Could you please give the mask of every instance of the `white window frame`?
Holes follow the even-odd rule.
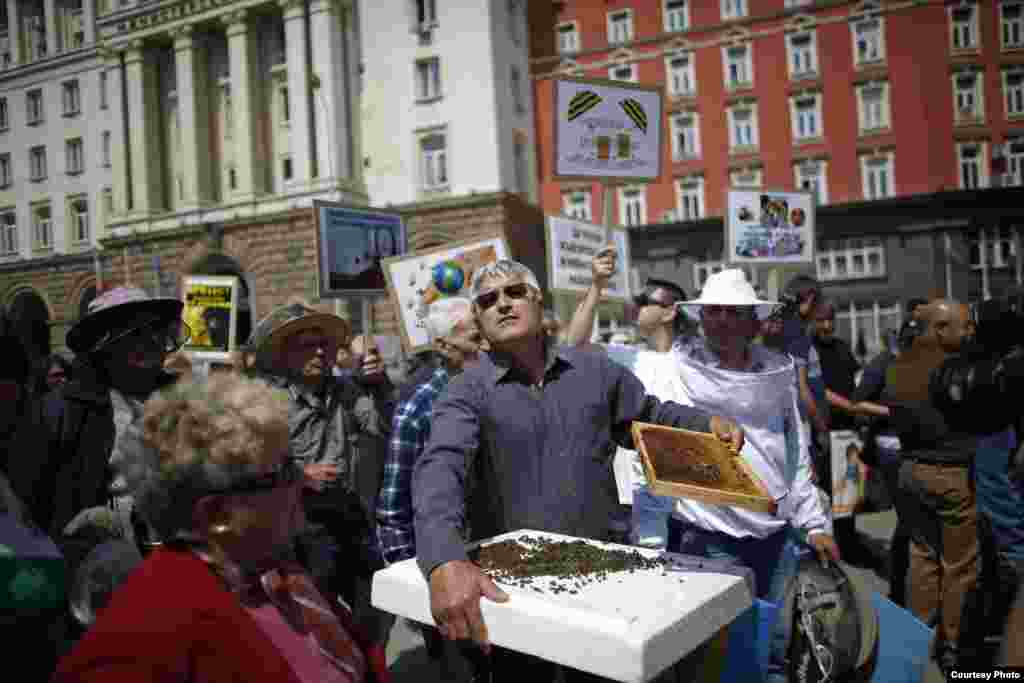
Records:
[[[449,189],[451,184],[450,147],[447,129],[435,129],[421,132],[417,136],[417,154],[420,179],[419,187],[423,192],[435,192]],[[427,141],[438,136],[442,137],[444,144],[443,149],[433,150],[427,150],[423,147]]]
[[[885,20],[883,16],[876,14],[871,14],[858,17],[851,20],[850,25],[854,63],[855,67],[861,67],[885,64],[887,60],[886,53],[885,26]],[[872,22],[877,22],[877,30],[878,56],[874,58],[862,57],[858,42],[858,34],[861,28]]]
[[[746,42],[739,44],[722,45],[723,73],[724,82],[727,91],[732,91],[750,88],[754,87],[753,55],[752,43]],[[743,48],[744,52],[742,60],[734,58],[729,52]],[[734,71],[737,78],[733,79]],[[747,80],[741,80],[744,75]]]
[[[0,132],[9,130],[10,125],[10,114],[7,97],[0,97]]]
[[[795,95],[790,98],[790,108],[793,140],[797,143],[822,140],[825,136],[823,123],[822,104],[822,94],[818,92]],[[809,101],[813,107],[809,112],[801,107]]]
[[[30,147],[29,154],[30,181],[34,182],[40,182],[46,180],[48,174],[46,146],[42,145]]]
[[[958,184],[961,189],[978,189],[987,188],[990,182],[987,143],[983,141],[969,141],[957,143],[956,148]]]
[[[609,67],[609,79],[622,82],[637,83],[638,81],[638,65],[635,63],[623,63]],[[620,78],[616,71],[629,69],[629,78]]]
[[[706,210],[704,194],[704,176],[692,176],[676,179],[675,183],[676,197],[676,219],[683,221],[697,220],[704,217]]]
[[[763,187],[763,179],[764,177],[763,168],[747,168],[745,169],[734,169],[729,172],[729,184],[731,188],[746,189],[758,189]]]
[[[424,29],[438,26],[438,20],[436,6],[436,0],[417,0],[413,7],[414,17],[418,23],[418,28]],[[424,17],[422,21],[418,21],[421,13]]]
[[[28,125],[33,126],[42,124],[45,120],[45,105],[42,88],[37,88],[26,93],[26,121]]]
[[[742,18],[747,16],[749,11],[747,0],[720,0],[721,18],[723,21],[727,21]]]
[[[607,29],[608,43],[611,45],[623,45],[631,43],[634,39],[635,34],[634,19],[634,14],[632,8],[625,8],[611,11],[607,13]]]
[[[891,151],[878,154],[864,154],[860,156],[859,161],[862,183],[862,192],[865,200],[885,199],[896,196],[895,175],[895,154]],[[872,169],[879,167],[881,161],[886,174],[884,178],[886,185],[884,189],[872,183]]]
[[[1001,49],[1005,51],[1024,48],[1024,2],[1009,2],[1003,1],[999,7]],[[1007,20],[1005,15],[1007,8],[1013,8],[1018,12],[1018,16],[1013,19]]]
[[[969,232],[967,236],[969,247],[969,264],[971,269],[984,271],[983,279],[987,281],[988,269],[1002,269],[1016,267],[1017,244],[1014,235],[1014,228],[1002,228],[992,227],[976,229]]]
[[[83,195],[68,198],[68,214],[70,226],[70,230],[71,244],[78,245],[88,244],[91,239],[90,212],[89,211],[88,199]],[[84,207],[84,211],[79,205],[79,202]]]
[[[81,91],[77,78],[61,83],[62,101],[62,109],[64,117],[76,116],[81,113]]]
[[[787,59],[790,80],[797,80],[817,77],[819,69],[818,61],[816,33],[814,29],[793,32],[786,35]],[[798,48],[794,44],[794,40],[808,38],[809,42],[807,46]]]
[[[694,111],[685,111],[672,114],[670,122],[672,138],[672,157],[674,161],[679,161],[699,159],[701,155],[699,112]],[[679,137],[683,127],[688,129],[685,148],[680,145]]]
[[[567,190],[562,192],[562,198],[563,214],[568,217],[590,222],[592,219],[592,207],[591,194],[590,190],[580,189]]]
[[[32,206],[31,210],[32,216],[33,238],[33,249],[38,250],[48,250],[53,248],[53,215],[51,203],[47,202],[46,203]],[[45,209],[49,215],[46,219],[42,218],[40,212]]]
[[[828,161],[823,159],[806,159],[793,163],[795,188],[799,191],[809,191],[815,199],[817,206],[828,204]]]
[[[0,153],[0,189],[4,189],[10,187],[13,183],[13,176],[12,155],[8,152],[4,153]]]
[[[891,330],[897,329],[903,314],[900,304],[892,304],[885,306],[880,306],[878,301],[872,301],[865,305],[852,302],[846,307],[836,310],[836,317],[837,335],[845,340],[856,354],[856,348],[859,344],[859,338],[864,334],[860,331],[866,318],[870,320],[874,334],[864,337],[864,345],[869,357],[878,353],[883,347],[883,338]],[[888,318],[895,324],[885,330],[881,329],[883,321]],[[843,333],[848,330],[851,337],[847,338]]]
[[[18,254],[18,237],[17,214],[13,207],[6,210],[0,211],[0,256],[12,256]]]
[[[1024,185],[1024,134],[1005,139],[1005,153],[1007,164],[1007,180],[1005,184],[1019,186]]]
[[[618,193],[619,217],[619,224],[628,227],[633,227],[647,224],[646,186],[642,185],[620,187]]]
[[[822,244],[817,247],[815,264],[818,280],[822,282],[884,278],[887,272],[884,242],[881,237],[865,237],[834,240],[822,240]],[[877,257],[878,270],[871,270],[871,256]],[[858,261],[861,265],[859,273],[855,267]],[[839,272],[842,263],[843,273]]]
[[[979,7],[976,3],[964,1],[957,4],[950,5],[947,9],[950,31],[950,48],[954,51],[975,51],[981,47],[981,39],[979,27]],[[966,22],[955,19],[956,14],[965,11],[970,12],[970,19]]]
[[[65,142],[65,152],[66,174],[71,175],[81,174],[84,170],[84,143],[82,137],[67,139]]]
[[[690,0],[663,0],[662,5],[665,32],[672,33],[686,31],[690,29]],[[669,7],[670,4],[681,4],[681,7]]]
[[[858,114],[858,126],[860,135],[871,134],[888,130],[891,126],[891,117],[890,86],[888,81],[861,83],[856,87]],[[865,98],[866,90],[880,88],[881,96],[877,117],[872,114],[872,110],[868,108]],[[874,125],[876,117],[878,125]]]
[[[556,45],[558,53],[562,55],[574,54],[580,51],[580,36],[577,21],[560,23],[556,27]]]
[[[697,86],[695,65],[696,53],[688,51],[671,55],[665,58],[666,72],[667,76],[666,83],[669,94],[674,97],[694,97],[697,93]],[[679,66],[673,63],[685,60],[685,65]],[[689,89],[682,87],[689,83]]]
[[[1024,117],[1024,67],[1010,67],[1002,70],[1001,77],[1004,96],[1003,96],[1005,112],[1007,118],[1015,118]],[[1009,80],[1011,76],[1020,77],[1020,82],[1015,86],[1011,87]]]
[[[442,86],[441,79],[440,58],[435,56],[416,60],[414,68],[415,74],[415,85],[416,89],[415,98],[418,103],[432,102],[442,97]]]
[[[100,109],[104,110],[108,108],[108,100],[109,96],[108,89],[109,86],[108,81],[108,72],[105,70],[101,70],[99,74],[99,103]]]
[[[112,164],[112,136],[110,131],[103,131],[101,138],[101,165],[105,168],[110,168]]]
[[[738,151],[744,152],[759,149],[759,133],[757,103],[748,104],[737,104],[727,108],[727,122],[729,133],[729,146],[731,154]],[[741,136],[736,121],[736,115],[742,111],[750,111],[750,127],[747,135]]]
[[[976,70],[954,72],[951,77],[953,92],[954,120],[957,124],[976,124],[985,122],[984,79],[984,72]],[[968,87],[963,87],[962,82],[968,79],[973,79],[973,84]]]

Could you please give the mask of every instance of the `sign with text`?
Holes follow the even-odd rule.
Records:
[[[662,89],[609,80],[562,78],[555,81],[555,178],[626,179],[638,181],[654,181],[661,173],[663,98]]]
[[[756,190],[729,190],[727,213],[727,261],[734,263],[793,264],[814,262],[815,242],[815,207],[812,195],[807,192],[779,192]]]
[[[182,315],[191,332],[190,338],[183,350],[198,359],[215,360],[226,360],[236,346],[236,339],[240,282],[236,276],[186,276],[183,280],[184,307]]]
[[[547,221],[547,240],[549,264],[549,286],[552,291],[573,292],[586,292],[592,284],[592,259],[611,243],[615,246],[617,259],[616,264],[617,270],[603,294],[609,298],[628,301],[631,297],[629,275],[631,267],[627,232],[618,228],[608,231],[603,227],[577,220],[558,216],[548,216]]]
[[[406,232],[401,216],[396,212],[377,209],[351,207],[342,204],[316,201],[314,207],[316,226],[318,265],[318,295],[322,298],[358,295],[381,295],[386,287],[382,266],[383,259],[403,254],[406,249]]]

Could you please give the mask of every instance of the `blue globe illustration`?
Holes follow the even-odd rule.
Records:
[[[437,263],[432,270],[432,280],[435,287],[442,294],[451,296],[459,293],[465,285],[465,272],[461,263],[452,260],[448,260]]]

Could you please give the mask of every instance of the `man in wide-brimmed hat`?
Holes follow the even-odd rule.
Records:
[[[347,347],[351,340],[351,328],[344,318],[318,311],[299,301],[275,309],[255,327],[247,346],[256,356],[256,371],[271,383],[287,391],[290,403],[290,456],[305,470],[306,482],[303,499],[308,525],[299,542],[303,559],[324,591],[340,595],[352,607],[358,621],[380,645],[384,642],[391,622],[369,606],[369,578],[380,565],[373,530],[373,508],[382,474],[390,420],[386,404],[393,390],[379,355],[369,353],[350,377],[334,377],[333,370],[339,347]],[[383,649],[370,655],[383,657]]]

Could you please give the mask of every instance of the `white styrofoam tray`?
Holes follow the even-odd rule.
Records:
[[[580,587],[577,594],[550,592],[546,576],[533,579],[532,587],[498,584],[511,598],[503,604],[481,599],[481,608],[491,643],[626,683],[645,683],[698,647],[752,605],[752,598],[748,585],[738,576],[710,573],[666,572],[658,568],[609,574],[607,579]],[[378,571],[373,577],[372,604],[379,609],[428,624],[434,623],[430,610],[428,586],[414,558]],[[478,543],[484,545],[526,535],[560,541],[572,541],[581,539],[551,533],[523,530],[501,535]],[[611,549],[636,550],[647,557],[657,557],[658,551],[587,541]]]

